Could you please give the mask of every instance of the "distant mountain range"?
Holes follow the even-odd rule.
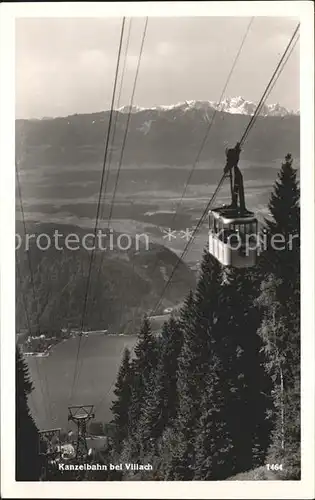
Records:
[[[123,164],[141,165],[146,164],[186,165],[193,163],[207,132],[211,125],[211,130],[204,145],[199,161],[207,162],[218,159],[222,161],[227,144],[234,145],[241,137],[255,108],[256,104],[239,97],[226,99],[219,104],[211,101],[188,101],[171,106],[159,106],[151,108],[133,107],[129,120],[128,106],[121,107],[114,113],[115,132],[114,141],[112,133],[110,143],[113,163],[119,162],[127,123],[129,121],[128,134],[124,150]],[[16,147],[17,157],[26,165],[57,164],[61,165],[82,163],[101,162],[104,154],[104,146],[110,118],[110,110],[96,113],[80,114],[57,118],[37,120],[16,120]],[[254,161],[270,161],[281,158],[289,151],[296,159],[300,154],[300,118],[298,112],[292,112],[277,104],[264,106],[245,143],[242,158]]]
[[[253,115],[259,103],[246,100],[243,97],[239,96],[237,97],[230,97],[226,98],[220,102],[193,100],[181,102],[173,105],[163,105],[147,108],[136,106],[123,106],[117,109],[121,112],[127,113],[131,110],[132,113],[151,110],[152,111],[159,111],[161,112],[171,110],[179,110],[183,112],[188,112],[193,109],[202,110],[205,112],[213,110],[221,111],[226,113],[248,115]],[[289,110],[277,103],[278,104],[264,104],[260,112],[260,116],[276,116],[299,115],[299,110],[295,111]]]

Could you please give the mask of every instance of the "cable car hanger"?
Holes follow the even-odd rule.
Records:
[[[231,266],[237,268],[251,267],[256,264],[257,252],[257,220],[254,214],[246,209],[243,176],[238,166],[241,149],[239,141],[234,148],[226,149],[226,163],[224,169],[223,179],[229,177],[230,181],[231,197],[231,201],[230,205],[225,205],[215,208],[210,208],[208,213],[209,221],[209,252],[224,266]]]
[[[243,176],[238,166],[241,149],[239,141],[234,148],[226,149],[226,164],[224,170],[224,174],[228,175],[230,179],[231,199],[231,205],[226,209],[230,209],[240,216],[243,216],[250,213],[246,208],[245,203],[245,196],[244,191]],[[232,177],[234,172],[234,178]]]

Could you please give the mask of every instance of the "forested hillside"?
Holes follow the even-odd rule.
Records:
[[[299,190],[291,156],[287,155],[278,176],[269,204],[272,220],[266,221],[269,243],[274,235],[282,234],[284,238],[283,250],[275,249],[270,245],[261,253],[257,267],[243,270],[224,268],[205,250],[196,289],[188,294],[179,317],[172,317],[165,323],[160,338],[152,334],[149,317],[144,317],[133,356],[126,349],[116,382],[110,446],[95,457],[95,462],[102,460],[108,463],[152,464],[152,470],[131,470],[75,473],[70,479],[101,480],[182,480],[267,479],[300,479],[300,264],[299,260],[300,230]],[[31,423],[26,413],[20,424],[20,439],[24,439]],[[47,475],[53,481],[56,476],[53,470]],[[24,388],[21,381],[21,391],[30,391],[31,387]],[[132,293],[127,288],[126,297]],[[28,439],[34,444],[34,436]]]
[[[151,332],[148,318],[144,319],[134,357],[131,362],[126,352],[116,384],[116,399],[112,407],[116,426],[116,438],[112,460],[119,462],[152,463],[153,472],[124,472],[122,480],[220,480],[270,464],[277,465],[279,479],[300,479],[300,308],[299,227],[299,191],[290,155],[288,154],[280,172],[268,205],[274,220],[266,222],[269,238],[280,233],[285,237],[284,250],[274,250],[270,245],[262,254],[255,269],[239,270],[223,268],[208,252],[204,253],[201,270],[196,292],[189,294],[179,320],[172,318],[164,325],[161,340],[157,341]]]
[[[34,331],[40,326],[41,331],[56,332],[63,328],[80,328],[91,252],[81,246],[78,250],[67,249],[65,242],[66,235],[77,234],[81,242],[84,236],[90,232],[74,226],[47,224],[28,224],[28,233],[36,235],[30,240],[30,252],[25,251],[25,243],[24,230],[21,224],[17,222],[16,233],[23,237],[23,243],[17,253],[20,271],[17,275],[16,314],[16,325],[18,330],[27,327],[26,308]],[[116,246],[111,250],[96,252],[92,270],[92,280],[85,326],[90,329],[107,329],[114,331],[133,332],[145,311],[155,306],[167,279],[177,261],[177,256],[170,250],[163,246],[151,243],[148,250],[141,241],[137,252],[135,244],[129,251],[119,250]],[[196,286],[194,273],[183,263],[179,264],[174,286],[170,288],[159,310],[174,305],[181,301],[187,288]],[[36,237],[41,234],[49,235],[52,242],[55,229],[64,236],[58,240],[59,251],[53,244],[46,250],[41,250],[36,244]],[[35,297],[31,283],[28,258],[30,258],[33,274]],[[47,238],[39,244],[45,247]]]

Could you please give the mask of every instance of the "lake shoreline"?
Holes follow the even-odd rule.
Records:
[[[76,368],[76,361],[79,345],[79,337],[74,337],[58,344],[54,348],[53,355],[43,358],[29,356],[25,358],[29,368],[34,387],[29,402],[32,415],[39,429],[56,428],[68,428],[68,404],[88,404],[95,405],[95,421],[108,422],[112,417],[110,409],[114,396],[113,392],[124,350],[128,348],[132,353],[137,341],[137,335],[116,335],[94,334],[82,339],[78,364]],[[77,375],[74,396],[70,402],[71,389],[76,369],[77,370]]]

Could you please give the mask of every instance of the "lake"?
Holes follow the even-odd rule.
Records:
[[[26,359],[35,388],[29,398],[29,404],[34,418],[39,429],[46,429],[58,427],[71,429],[67,419],[68,413],[68,405],[90,404],[95,405],[95,420],[106,422],[111,419],[110,405],[114,397],[113,392],[117,374],[125,347],[132,349],[136,342],[136,336],[121,336],[117,335],[107,336],[103,334],[94,333],[82,338],[77,368],[77,378],[74,388],[72,400],[69,400],[74,377],[75,361],[77,356],[79,337],[73,337],[59,344],[54,348],[49,357],[43,358],[27,357]]]

